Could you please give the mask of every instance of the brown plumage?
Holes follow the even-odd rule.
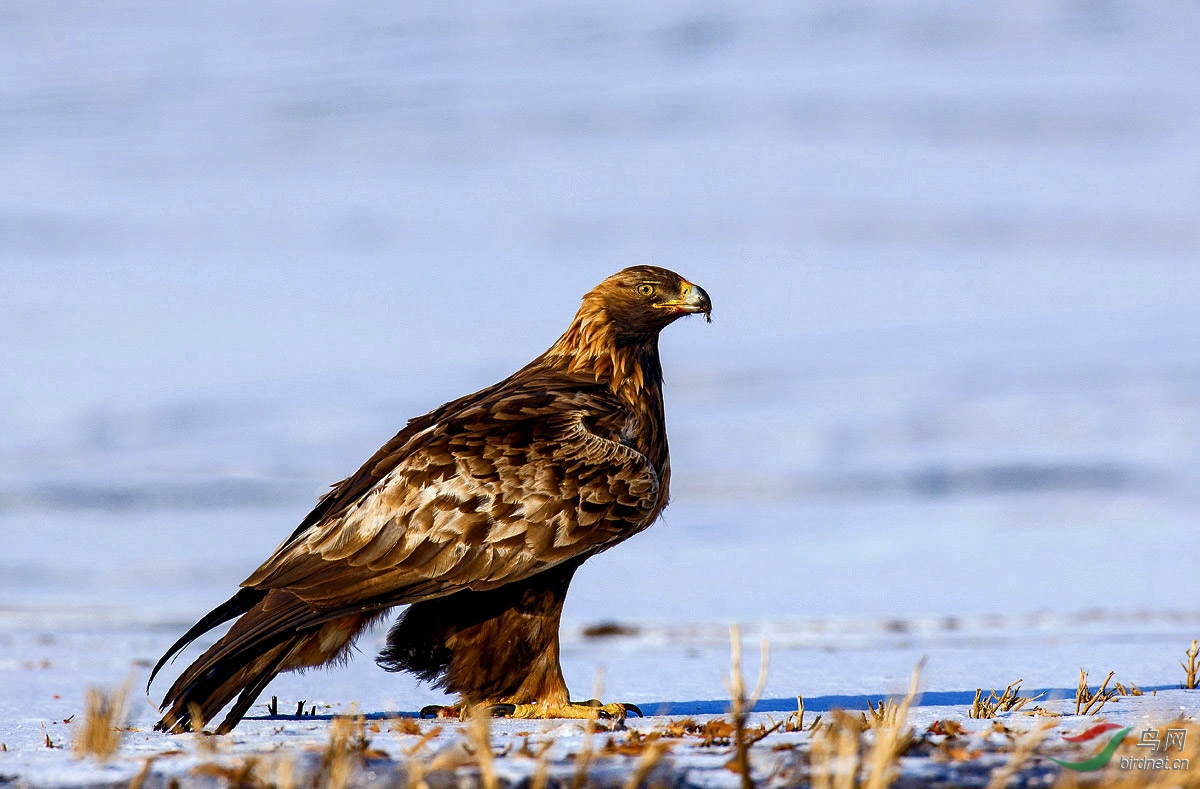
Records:
[[[379,664],[390,670],[408,670],[463,698],[466,703],[541,705],[544,710],[569,702],[557,654],[559,619],[571,575],[585,560],[648,527],[667,504],[670,474],[657,339],[661,329],[683,314],[711,311],[707,293],[666,269],[638,265],[614,274],[588,293],[568,330],[550,349],[509,378],[414,419],[351,476],[334,486],[286,541],[242,585],[240,592],[204,617],[170,648],[151,674],[198,636],[237,616],[229,631],[182,673],[166,694],[160,730],[185,731],[196,708],[206,722],[237,698],[219,730],[231,730],[274,676],[281,672],[325,664],[343,658],[360,632],[395,606],[409,606],[391,630]]]

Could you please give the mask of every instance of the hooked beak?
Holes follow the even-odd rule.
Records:
[[[692,314],[697,313],[703,313],[707,322],[711,322],[711,300],[703,288],[690,282],[684,281],[679,299],[661,303],[659,306],[673,309],[678,313]]]

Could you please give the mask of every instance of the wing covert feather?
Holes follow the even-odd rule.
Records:
[[[380,477],[354,501],[319,520],[284,543],[243,585],[258,588],[286,588],[317,608],[346,606],[391,595],[399,603],[436,595],[464,589],[485,590],[520,580],[568,559],[600,551],[646,527],[660,508],[658,472],[644,455],[620,440],[633,417],[618,402],[600,392],[573,388],[556,391],[518,389],[451,412],[430,414],[437,419],[393,452],[391,467],[371,470]]]

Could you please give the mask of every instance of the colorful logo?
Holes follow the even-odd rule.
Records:
[[[1077,735],[1063,737],[1066,741],[1074,743],[1088,742],[1109,731],[1119,729],[1097,754],[1086,760],[1077,762],[1064,761],[1048,757],[1052,761],[1067,769],[1081,772],[1098,770],[1108,764],[1125,735],[1131,731],[1130,727],[1123,728],[1114,723],[1102,723],[1094,726]]]

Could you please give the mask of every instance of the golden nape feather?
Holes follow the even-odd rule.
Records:
[[[558,624],[570,579],[583,561],[650,526],[667,504],[670,472],[658,347],[658,332],[682,315],[712,311],[705,291],[663,268],[638,266],[614,274],[588,293],[567,331],[549,350],[505,380],[414,419],[351,476],[334,486],[285,542],[242,585],[236,595],[201,619],[168,650],[150,676],[198,636],[231,619],[231,629],[182,673],[166,694],[160,729],[181,732],[212,719],[234,702],[218,731],[231,731],[276,674],[342,659],[361,631],[396,606],[407,606],[391,631],[378,663],[390,671],[410,671],[472,704],[484,704],[525,716],[585,714],[571,704],[559,664]]]

